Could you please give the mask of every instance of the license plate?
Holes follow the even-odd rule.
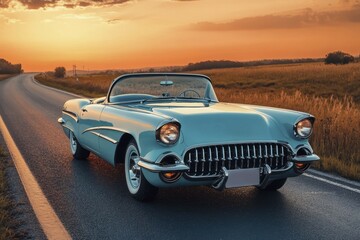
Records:
[[[258,168],[252,168],[250,169],[242,169],[228,170],[228,179],[225,186],[227,188],[233,188],[237,187],[248,186],[259,185],[260,183],[260,169]]]

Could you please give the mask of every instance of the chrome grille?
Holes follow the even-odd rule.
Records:
[[[288,157],[291,153],[285,145],[278,143],[247,143],[245,144],[239,144],[219,145],[198,147],[188,150],[185,155],[184,160],[185,164],[190,168],[186,174],[189,176],[215,176],[219,174],[222,167],[226,167],[227,170],[242,168],[242,169],[249,168],[258,168],[266,164],[270,166],[272,170],[280,169],[286,166]]]

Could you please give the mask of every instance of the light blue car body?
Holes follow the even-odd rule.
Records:
[[[109,97],[94,99],[73,99],[66,102],[63,107],[62,116],[59,120],[67,136],[71,130],[82,147],[94,153],[114,166],[123,161],[122,157],[129,140],[134,139],[139,149],[141,170],[148,181],[154,186],[161,187],[192,185],[212,185],[217,178],[213,176],[202,176],[194,178],[186,174],[189,170],[189,165],[186,165],[186,153],[191,149],[201,149],[205,146],[219,146],[219,150],[226,148],[234,148],[236,143],[239,148],[247,144],[268,143],[278,143],[286,147],[288,153],[285,166],[268,173],[267,181],[301,175],[302,171],[295,167],[295,163],[310,163],[320,159],[314,154],[307,138],[297,137],[294,128],[296,123],[307,118],[314,121],[314,117],[307,113],[268,107],[240,104],[224,103],[213,101],[168,101],[113,104],[108,102]],[[171,145],[163,144],[156,139],[156,132],[159,127],[170,122],[176,122],[181,125],[179,141],[175,144]],[[176,181],[171,183],[163,181],[159,174],[168,171],[177,171],[182,172],[182,176]],[[164,157],[169,155],[174,156],[178,161],[173,166],[164,166],[160,163]],[[200,75],[174,74],[162,74],[168,76],[197,76],[208,77]],[[124,75],[114,80],[113,85],[122,79],[131,77],[134,75]],[[262,146],[259,151],[264,151],[265,145]],[[234,150],[229,150],[231,155]]]

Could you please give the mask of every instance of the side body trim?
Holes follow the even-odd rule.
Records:
[[[114,144],[116,144],[119,142],[115,140],[102,134],[92,131],[89,132],[91,133],[108,141]]]
[[[67,115],[72,118],[77,122],[79,121],[78,118],[77,114],[74,113],[66,110],[63,110],[62,113]]]

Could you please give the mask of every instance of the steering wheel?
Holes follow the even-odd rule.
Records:
[[[196,91],[191,89],[188,89],[184,91],[179,94],[178,93],[178,97],[181,97],[182,94],[184,98],[185,96],[186,98],[186,93],[191,92],[197,95],[198,98],[201,98],[200,94]]]

